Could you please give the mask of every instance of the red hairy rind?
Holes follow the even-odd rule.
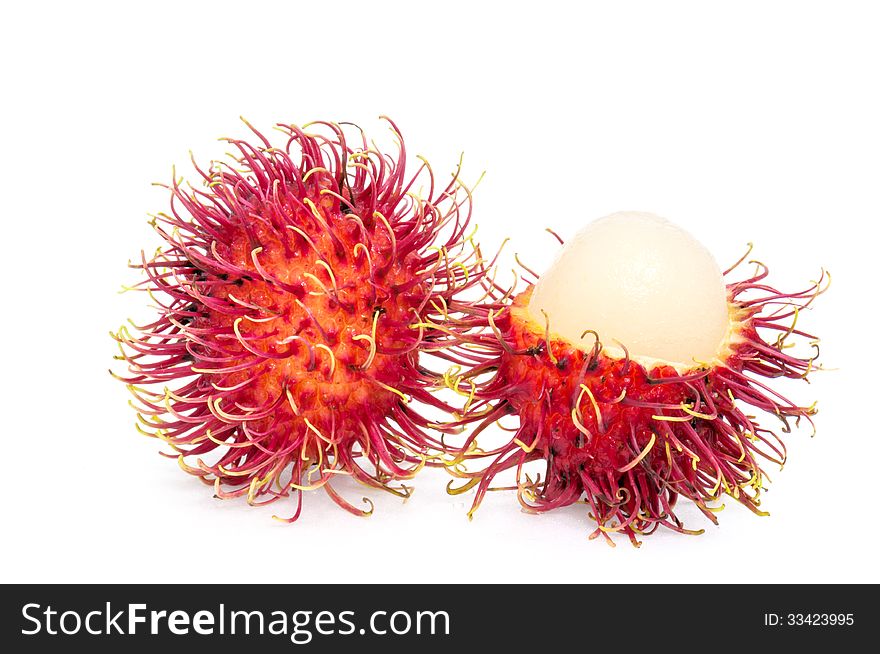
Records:
[[[444,379],[419,363],[420,353],[433,351],[446,336],[441,324],[455,316],[457,294],[481,282],[485,266],[468,230],[471,194],[455,174],[449,184],[437,185],[426,161],[408,176],[405,147],[397,127],[388,120],[399,149],[395,154],[380,153],[361,131],[323,122],[306,127],[278,125],[286,140],[278,148],[252,127],[257,143],[228,139],[238,154],[229,162],[212,162],[206,171],[193,162],[204,188],[185,187],[176,178],[170,187],[171,209],[150,221],[166,245],[151,258],[132,265],[147,275],[134,289],[147,291],[160,310],[155,322],[114,333],[129,373],[119,376],[133,393],[141,432],[170,444],[181,467],[213,487],[218,498],[246,496],[250,504],[264,504],[296,492],[298,517],[302,490],[321,487],[344,509],[363,516],[371,512],[354,507],[331,486],[334,475],[352,475],[358,482],[408,497],[409,487],[390,483],[411,478],[423,465],[440,465],[435,452],[448,449],[429,432],[439,427],[414,408],[410,400],[446,411],[451,409],[430,392]]]
[[[752,278],[727,285],[729,307],[734,334],[723,360],[682,372],[669,365],[656,365],[648,369],[633,359],[607,356],[595,332],[585,332],[584,348],[548,336],[549,329],[531,320],[527,309],[533,286],[513,298],[512,305],[497,287],[490,289],[492,301],[472,308],[460,334],[450,342],[447,358],[458,366],[451,385],[470,389],[468,406],[457,425],[477,423],[458,457],[448,465],[453,475],[468,480],[452,494],[476,487],[471,516],[500,471],[515,469],[518,501],[528,512],[541,512],[585,500],[598,527],[591,537],[602,535],[613,545],[609,533],[624,533],[638,546],[638,536],[654,532],[660,525],[682,533],[702,533],[685,529],[674,508],[679,497],[690,499],[715,524],[719,499],[728,495],[760,515],[760,496],[766,476],[760,462],[769,461],[782,465],[787,454],[782,440],[743,409],[747,406],[779,418],[784,433],[803,418],[811,422],[816,407],[799,407],[769,388],[761,378],[806,378],[818,353],[817,338],[795,328],[798,315],[825,287],[826,273],[805,292],[783,294],[764,284],[767,270],[761,263]],[[489,452],[478,449],[476,439],[484,429],[509,413],[519,417],[519,426],[506,444]],[[813,357],[799,358],[786,352],[796,337],[815,347]],[[524,472],[524,465],[538,459],[546,462],[545,472],[534,479]],[[468,471],[461,463],[477,458],[489,462],[482,470]],[[761,333],[775,334],[773,341],[766,341]]]

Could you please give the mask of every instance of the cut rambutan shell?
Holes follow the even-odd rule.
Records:
[[[388,120],[398,147],[394,154],[379,152],[359,129],[318,122],[306,127],[278,125],[286,137],[279,148],[254,129],[255,143],[230,138],[235,160],[197,169],[204,187],[186,189],[176,178],[171,186],[171,210],[150,221],[166,245],[155,256],[133,265],[147,275],[134,289],[147,291],[160,309],[155,322],[113,333],[129,372],[119,375],[134,395],[140,432],[168,443],[182,468],[214,487],[217,498],[246,496],[250,504],[264,504],[295,493],[298,502],[290,522],[300,514],[302,491],[322,487],[340,506],[360,516],[372,512],[354,507],[335,490],[332,482],[340,475],[407,497],[410,489],[398,481],[410,479],[423,465],[437,465],[436,451],[446,449],[431,432],[439,427],[424,412],[450,409],[430,392],[443,378],[427,369],[420,357],[438,347],[443,321],[456,314],[456,294],[480,282],[485,268],[469,230],[471,193],[455,173],[448,184],[438,184],[424,159],[415,173],[408,175],[406,153],[397,127]]]
[[[518,501],[527,512],[543,512],[584,500],[598,526],[590,538],[601,535],[613,546],[612,533],[625,533],[636,546],[639,536],[652,533],[661,525],[682,533],[703,533],[686,529],[674,510],[679,497],[689,499],[715,524],[721,498],[728,495],[760,515],[760,497],[766,478],[762,461],[783,465],[787,452],[779,434],[761,425],[751,408],[780,420],[783,434],[803,419],[812,424],[815,406],[797,406],[769,387],[765,378],[806,378],[818,353],[817,339],[797,328],[798,316],[827,286],[827,272],[802,292],[781,293],[766,284],[767,268],[756,261],[754,274],[737,282],[732,279],[748,256],[718,277],[723,299],[726,294],[727,328],[712,360],[671,361],[644,351],[634,355],[618,340],[606,344],[602,335],[586,323],[575,339],[562,337],[553,328],[553,317],[531,301],[536,288],[532,283],[520,294],[491,285],[489,301],[473,306],[444,355],[456,365],[448,383],[470,397],[458,425],[476,424],[460,454],[448,464],[452,474],[466,481],[448,490],[455,495],[476,488],[471,517],[500,472],[515,470]],[[603,244],[574,253],[567,247],[546,276],[562,277],[561,287],[543,295],[542,303],[553,304],[553,293],[567,293],[574,304],[590,278],[576,280],[557,271],[586,256],[605,257]],[[477,447],[477,436],[508,414],[518,416],[519,423],[507,443],[487,451]],[[631,327],[618,319],[651,303],[653,298],[637,297],[622,311],[602,306],[593,314],[624,329]],[[604,219],[628,224],[640,220],[678,230],[665,221],[645,214],[619,214]],[[652,259],[645,277],[680,274],[674,260],[667,266]],[[680,263],[686,270],[711,269],[697,242],[693,261]],[[713,305],[693,316],[714,330]],[[626,287],[638,275],[627,269],[615,292],[627,294]],[[799,358],[789,352],[797,339],[813,354]],[[527,463],[543,461],[543,471],[529,474]],[[691,237],[680,230],[672,239],[684,242]],[[588,228],[574,240],[587,238],[595,231]],[[711,279],[705,303],[712,305]],[[485,465],[472,470],[475,460]],[[650,251],[652,238],[643,245]],[[641,323],[651,327],[650,317]]]

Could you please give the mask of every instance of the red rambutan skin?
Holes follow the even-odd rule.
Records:
[[[470,192],[455,175],[448,185],[437,187],[427,162],[407,178],[405,146],[395,125],[389,121],[399,146],[396,155],[378,152],[357,129],[353,145],[339,124],[317,123],[317,134],[295,126],[279,125],[287,137],[285,147],[277,148],[255,129],[257,144],[229,138],[239,153],[233,163],[213,163],[206,172],[195,165],[206,188],[186,190],[176,178],[171,188],[171,214],[159,214],[151,221],[166,247],[133,267],[145,270],[147,279],[134,288],[148,291],[159,306],[159,318],[132,335],[125,326],[115,335],[130,372],[120,376],[135,396],[141,432],[169,443],[182,468],[214,486],[218,498],[246,496],[251,504],[270,502],[296,491],[299,502],[291,521],[300,514],[302,489],[323,487],[337,503],[355,514],[368,514],[345,501],[332,487],[333,475],[346,474],[365,484],[407,496],[409,488],[388,482],[410,478],[425,464],[436,464],[434,451],[444,448],[429,431],[437,426],[412,407],[411,399],[444,410],[450,409],[430,393],[443,379],[420,364],[420,355],[433,349],[441,333],[436,327],[455,311],[457,293],[481,281],[483,267],[479,251],[466,231],[470,218]]]
[[[605,354],[597,334],[585,331],[585,347],[576,347],[562,339],[548,338],[548,326],[536,324],[527,311],[532,285],[507,304],[505,296],[495,303],[473,308],[471,326],[477,328],[450,348],[450,359],[468,369],[455,383],[473,382],[472,399],[459,424],[479,422],[462,450],[468,453],[455,460],[489,459],[488,467],[471,473],[450,465],[452,473],[469,480],[454,493],[477,487],[472,515],[498,472],[516,469],[518,500],[527,511],[540,512],[585,500],[599,526],[591,537],[618,532],[625,533],[638,546],[638,535],[652,533],[661,525],[682,533],[702,533],[685,529],[674,510],[679,495],[693,501],[714,524],[717,500],[728,494],[758,514],[764,476],[761,460],[784,464],[786,453],[782,440],[743,410],[745,405],[780,418],[787,433],[790,420],[810,419],[816,408],[795,405],[767,387],[760,377],[806,378],[816,357],[798,358],[786,353],[786,338],[801,337],[815,345],[816,338],[794,328],[798,313],[823,291],[824,276],[803,293],[783,294],[763,284],[767,269],[761,266],[752,278],[728,285],[728,305],[735,332],[721,361],[682,372],[668,364],[645,367],[628,356],[616,359]],[[519,417],[519,426],[508,443],[487,453],[476,449],[476,438],[485,428],[509,413]],[[525,463],[544,460],[544,475],[533,479],[522,471]],[[774,342],[766,342],[759,331],[779,334]],[[475,362],[474,351],[483,353]]]

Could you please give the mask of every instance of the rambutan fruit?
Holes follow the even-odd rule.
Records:
[[[728,495],[758,514],[765,477],[763,460],[783,465],[786,446],[775,432],[759,424],[750,408],[780,419],[782,433],[803,419],[812,422],[815,406],[797,406],[769,387],[762,378],[807,378],[819,353],[816,338],[797,328],[798,316],[827,286],[827,272],[803,292],[781,293],[765,283],[767,268],[755,261],[756,271],[744,280],[731,281],[732,274],[747,257],[722,274],[710,253],[686,232],[651,214],[617,213],[590,224],[568,244],[545,274],[519,294],[493,286],[488,300],[472,307],[446,354],[458,367],[451,384],[471,391],[460,424],[476,424],[462,451],[448,466],[453,474],[467,480],[453,494],[477,487],[471,517],[499,472],[515,469],[518,500],[527,512],[541,512],[585,500],[598,526],[590,538],[623,532],[638,546],[638,535],[653,533],[660,525],[682,533],[702,533],[686,529],[674,510],[679,496],[690,500],[715,524],[720,498]],[[487,427],[511,413],[520,420],[507,443],[484,452],[475,441]],[[524,465],[543,460],[543,472],[530,474]],[[797,340],[810,351],[798,357],[790,349]],[[467,459],[484,461],[482,469],[467,470]]]
[[[279,148],[252,127],[256,142],[227,139],[237,152],[229,162],[213,162],[205,171],[192,161],[204,187],[186,189],[176,177],[170,186],[171,212],[158,214],[150,221],[165,245],[154,256],[130,265],[146,274],[135,289],[147,291],[158,306],[158,318],[131,331],[125,326],[114,334],[129,372],[120,376],[135,397],[139,431],[168,443],[181,468],[213,486],[217,498],[246,497],[250,504],[265,504],[295,492],[298,501],[291,522],[300,515],[302,491],[322,487],[338,505],[359,516],[373,511],[354,507],[332,487],[338,474],[407,497],[410,489],[403,483],[425,465],[439,465],[435,452],[445,447],[430,432],[437,427],[424,412],[449,409],[430,392],[444,377],[428,370],[419,357],[435,348],[457,293],[481,282],[483,263],[469,231],[470,191],[455,173],[447,184],[437,184],[426,160],[410,175],[399,129],[389,120],[398,152],[382,153],[359,129],[321,122],[304,127],[278,125],[286,140]]]

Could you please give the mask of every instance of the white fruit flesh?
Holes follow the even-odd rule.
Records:
[[[619,357],[623,352],[613,344],[615,340],[624,345],[633,359],[658,360],[685,369],[712,362],[725,346],[730,325],[726,292],[719,266],[708,250],[688,233],[664,219],[650,213],[620,212],[602,218],[590,224],[565,245],[555,261],[536,284],[529,305],[532,320],[544,325],[544,312],[549,316],[551,333],[584,348],[592,347],[594,340],[589,334],[582,339],[585,329],[597,332],[608,354]]]

